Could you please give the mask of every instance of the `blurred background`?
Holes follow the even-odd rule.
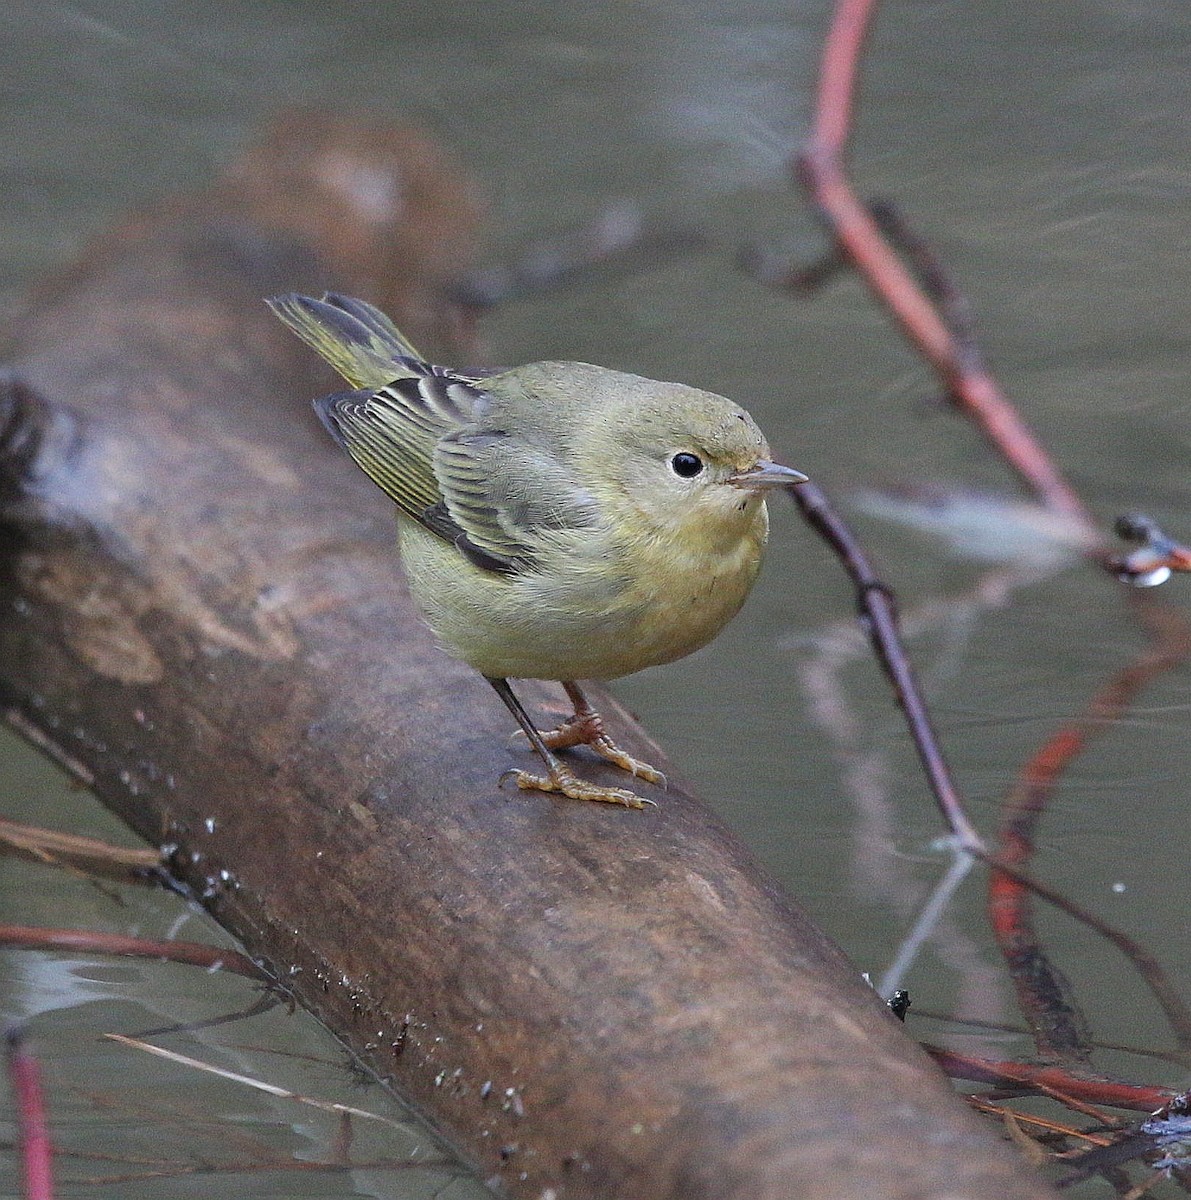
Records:
[[[1025,758],[1144,645],[1116,584],[1020,528],[995,565],[958,556],[943,540],[874,513],[873,489],[926,484],[1017,499],[1012,481],[972,428],[941,405],[937,385],[855,278],[844,275],[807,300],[771,291],[737,266],[744,247],[810,264],[828,248],[787,167],[805,131],[828,4],[761,0],[567,4],[424,0],[368,4],[9,0],[0,16],[0,316],[21,311],[26,293],[131,206],[205,185],[279,108],[301,102],[418,121],[473,172],[490,210],[484,265],[515,263],[530,243],[607,217],[655,231],[671,249],[580,273],[553,290],[513,295],[482,320],[492,363],[568,357],[702,386],[731,396],[753,411],[781,459],[808,472],[842,502],[868,493],[856,523],[908,616],[914,655],[974,822],[991,834],[1001,799]],[[883,7],[870,48],[853,162],[862,194],[893,198],[967,294],[990,365],[1100,519],[1139,508],[1185,538],[1191,259],[1186,72],[1191,16],[1183,0],[1059,0],[1028,6],[906,0]],[[881,975],[946,861],[938,818],[885,683],[851,627],[852,601],[838,568],[787,504],[776,504],[767,571],[746,610],[712,647],[678,664],[620,681],[615,689],[796,898],[864,970]],[[327,1159],[335,1121],[96,1041],[102,1031],[127,1032],[245,1006],[248,988],[177,967],[6,952],[0,958],[0,1007],[6,1020],[28,1018],[51,1077],[65,1195],[210,1195],[212,1173],[229,1194],[467,1196],[478,1186],[450,1167],[235,1171],[230,1162]],[[1164,676],[1069,772],[1042,828],[1037,873],[1150,946],[1184,988],[1191,979],[1185,921],[1188,669]],[[61,873],[0,859],[0,908],[9,920],[211,940],[219,933],[176,898],[105,891]],[[1012,1022],[1012,998],[983,917],[984,877],[972,875],[906,981],[917,1007]],[[309,1019],[276,1014],[201,1034],[198,1055],[313,1093],[381,1110],[379,1090],[353,1091],[337,1047]],[[1103,1039],[1156,1048],[1170,1043],[1150,998],[1107,945],[1045,910],[1041,930]],[[0,814],[115,840],[129,836],[14,737],[0,733]],[[1176,1067],[1110,1054],[1098,1062],[1106,1072],[1185,1086]],[[430,1135],[414,1128],[404,1143],[358,1142],[361,1159],[437,1155]],[[987,1032],[964,1043],[995,1058],[1028,1054],[1028,1038]],[[980,502],[961,511],[1003,533],[1006,517]],[[1175,579],[1163,599],[1185,610],[1188,584]],[[938,519],[939,505],[908,513],[916,526]],[[922,1018],[913,1031],[937,1039],[945,1027]]]

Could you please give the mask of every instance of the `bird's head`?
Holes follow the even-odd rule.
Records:
[[[612,485],[643,524],[656,534],[708,544],[737,539],[764,517],[761,511],[767,492],[807,481],[805,474],[773,462],[769,445],[751,416],[737,404],[715,394],[681,385],[622,376],[616,400],[604,403],[594,437],[600,443]]]

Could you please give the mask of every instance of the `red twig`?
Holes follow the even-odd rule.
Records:
[[[228,970],[259,981],[272,982],[264,970],[244,955],[235,950],[191,942],[143,939],[114,934],[103,934],[80,930],[44,928],[0,924],[0,945],[31,949],[82,951],[88,953],[158,959],[215,969]]]
[[[1151,1112],[1170,1103],[1177,1093],[1169,1089],[1148,1085],[1137,1085],[1073,1072],[1058,1066],[989,1060],[924,1043],[924,1048],[950,1077],[990,1084],[996,1087],[1072,1097],[1084,1103],[1145,1112]]]
[[[1048,509],[1081,521],[1094,544],[1104,544],[1084,505],[986,369],[974,340],[967,305],[927,247],[901,224],[883,220],[917,268],[917,279],[882,233],[879,221],[857,197],[846,175],[846,151],[852,127],[862,50],[878,0],[838,0],[822,57],[813,132],[797,162],[797,175],[831,228],[839,255],[851,263],[940,377],[954,403],[979,425],[987,438]],[[1013,798],[1007,823],[1007,854],[995,857],[971,841],[972,851],[993,867],[994,917],[1022,1002],[1044,1053],[1083,1059],[1090,1048],[1061,974],[1050,965],[1025,916],[1026,888],[1055,904],[1107,937],[1127,955],[1155,993],[1184,1048],[1191,1033],[1191,1014],[1152,956],[1130,938],[1032,878],[1017,865],[1026,858],[1033,825],[1062,772],[1096,729],[1120,713],[1147,680],[1185,658],[1190,637],[1182,617],[1154,606],[1143,610],[1151,632],[1164,625],[1155,649],[1116,677],[1094,702],[1088,715],[1059,732],[1031,761]],[[1120,532],[1142,547],[1126,559],[1099,553],[1102,565],[1142,582],[1161,582],[1160,572],[1191,566],[1191,554],[1140,517]],[[942,770],[952,802],[959,803],[934,743],[928,720],[911,717],[905,691],[883,651],[882,660],[910,720],[921,754],[930,776],[932,760]],[[835,534],[827,537],[844,558],[861,595],[878,588],[862,584],[852,563],[867,565],[858,549]],[[876,642],[883,614],[893,623],[887,595],[883,605],[863,608]],[[959,828],[948,803],[939,798],[952,830]]]
[[[1031,885],[1013,873],[997,869],[998,863],[1017,868],[1031,858],[1037,824],[1066,769],[1095,736],[1111,726],[1152,679],[1185,661],[1191,649],[1191,633],[1181,615],[1135,591],[1132,607],[1153,642],[1149,649],[1115,675],[1094,698],[1083,715],[1055,732],[1027,763],[1006,802],[998,855],[990,860],[989,909],[994,931],[1012,972],[1020,1008],[1031,1027],[1039,1054],[1045,1057],[1071,1057],[1084,1062],[1090,1057],[1091,1045],[1062,978],[1041,954],[1032,920]],[[1191,1012],[1148,953],[1136,958],[1137,945],[1114,931],[1113,941],[1126,952],[1154,992],[1182,1049],[1191,1048]]]
[[[53,1200],[52,1163],[52,1150],[38,1062],[26,1046],[22,1031],[17,1027],[12,1027],[6,1033],[8,1073],[17,1111],[18,1136],[25,1200]]]
[[[905,333],[935,369],[955,403],[971,417],[1048,508],[1093,524],[1082,502],[976,356],[968,355],[936,308],[882,235],[876,221],[854,192],[846,174],[845,152],[850,134],[862,50],[878,0],[839,0],[823,53],[813,131],[797,162],[797,176],[825,217],[840,248],[878,298],[887,305]]]
[[[1010,875],[1031,892],[1102,936],[1119,950],[1137,971],[1156,998],[1182,1045],[1191,1026],[1191,1011],[1154,956],[1134,939],[1067,897],[1018,868],[1010,866],[991,855],[977,853],[978,857],[992,868]]]

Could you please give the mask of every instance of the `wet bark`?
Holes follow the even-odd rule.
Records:
[[[466,363],[477,353],[442,289],[466,254],[477,218],[464,181],[417,135],[310,121],[285,124],[208,194],[143,215],[104,240],[68,275],[35,297],[13,328],[0,410],[0,698],[9,721],[44,747],[152,843],[176,844],[175,867],[225,926],[490,1178],[522,1197],[1042,1197],[1050,1192],[973,1117],[845,959],[684,785],[662,751],[610,700],[602,705],[618,740],[672,775],[659,809],[642,814],[497,788],[499,773],[528,758],[486,682],[436,649],[406,600],[386,501],[322,435],[307,400],[333,384],[263,308],[263,295],[335,285],[386,304],[419,342]],[[536,684],[526,699],[562,711],[560,690]],[[593,761],[585,773],[615,780]]]

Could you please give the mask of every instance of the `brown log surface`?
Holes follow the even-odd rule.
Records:
[[[453,169],[416,135],[330,124],[277,153],[287,127],[209,194],[150,213],[102,241],[72,273],[35,299],[11,333],[8,376],[0,398],[0,700],[11,722],[47,748],[151,843],[177,843],[176,866],[221,922],[480,1168],[517,1197],[638,1197],[1045,1197],[1050,1191],[976,1120],[837,949],[771,881],[734,836],[684,788],[659,747],[605,698],[616,739],[669,770],[673,782],[659,809],[642,814],[496,788],[498,774],[526,757],[487,683],[437,650],[406,600],[386,502],[320,433],[307,399],[330,383],[263,307],[263,295],[335,285],[387,303],[418,337],[441,346],[461,329],[439,294],[474,231],[475,211]],[[394,258],[409,266],[408,230],[421,219],[418,268],[395,283]],[[376,219],[377,185],[388,170],[393,184],[386,221]],[[544,684],[526,698],[558,704]]]

